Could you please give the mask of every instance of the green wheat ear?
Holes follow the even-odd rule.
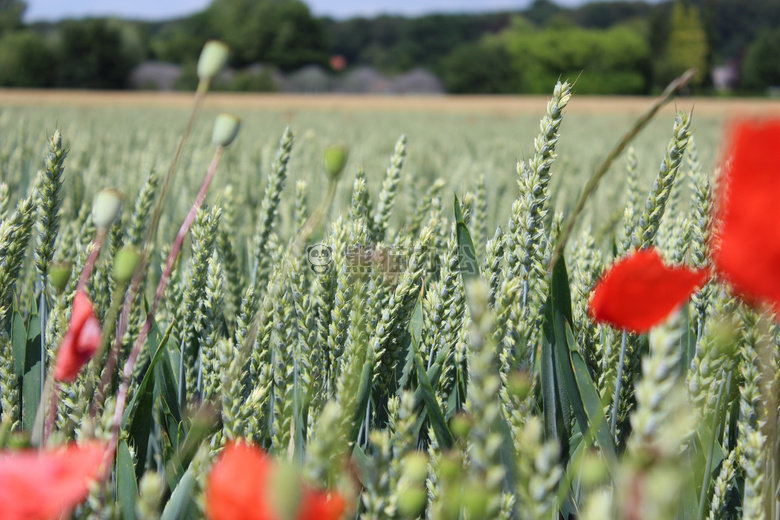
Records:
[[[39,190],[37,230],[38,234],[38,245],[35,252],[36,256],[36,266],[41,276],[45,278],[50,263],[54,253],[54,246],[59,228],[59,211],[62,201],[60,193],[63,181],[64,163],[68,151],[63,148],[61,134],[58,129],[48,140],[48,152],[45,157],[45,169],[40,173],[42,177]]]
[[[682,163],[683,156],[691,136],[690,128],[691,120],[690,114],[681,111],[676,114],[672,140],[671,138],[657,178],[649,194],[642,213],[632,236],[632,245],[636,248],[645,248],[654,244],[656,235],[680,167]]]

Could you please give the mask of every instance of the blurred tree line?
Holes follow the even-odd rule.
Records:
[[[534,0],[525,11],[482,14],[431,15],[414,18],[387,16],[343,20],[317,19],[302,0],[214,0],[206,10],[180,19],[158,22],[94,19],[24,25],[25,3],[21,0],[0,0],[0,86],[125,89],[130,69],[147,59],[183,64],[180,87],[190,89],[195,81],[195,60],[206,38],[222,38],[234,48],[230,64],[238,70],[233,89],[270,89],[270,81],[241,73],[240,69],[259,62],[288,72],[313,63],[327,67],[329,56],[342,55],[349,67],[368,65],[384,73],[397,73],[424,66],[440,76],[451,93],[545,93],[558,76],[578,77],[578,93],[641,94],[654,92],[692,65],[699,70],[692,89],[701,93],[710,89],[710,70],[717,64],[734,61],[741,71],[741,91],[761,93],[780,82],[780,0],[668,0],[657,3],[638,1],[599,1],[568,9],[548,0]]]

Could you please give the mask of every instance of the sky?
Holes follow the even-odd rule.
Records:
[[[149,20],[161,20],[190,14],[204,9],[212,0],[26,0],[28,6],[25,15],[26,22],[39,21],[53,21],[65,18],[80,18],[88,16],[116,16],[125,18]],[[434,12],[450,12],[512,10],[525,8],[533,0],[305,0],[315,15],[337,18],[346,18],[354,16],[372,16],[382,13],[412,15],[417,15]],[[579,5],[587,2],[587,0],[553,0],[560,5]]]

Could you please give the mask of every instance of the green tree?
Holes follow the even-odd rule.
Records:
[[[772,31],[767,30],[762,32],[753,44],[749,47],[743,65],[742,86],[746,91],[759,92],[764,91],[771,86],[780,86],[780,48],[780,28]]]
[[[651,55],[649,45],[644,35],[633,26],[619,26],[605,31],[593,29],[572,28],[535,31],[524,29],[517,30],[517,24],[498,36],[494,39],[504,46],[511,59],[519,91],[526,93],[546,93],[559,77],[577,79],[576,91],[581,94],[642,94],[648,90],[648,72]]]
[[[515,92],[518,86],[511,63],[511,58],[506,49],[498,45],[491,45],[483,42],[466,44],[458,47],[450,54],[442,60],[438,68],[439,73],[446,86],[448,92],[460,94],[466,93],[483,94],[501,94]]]
[[[39,35],[29,30],[5,33],[0,40],[0,86],[7,87],[30,88],[41,88],[55,86],[55,71],[56,59],[54,54]]]
[[[58,49],[58,86],[68,88],[107,89],[124,89],[128,72],[134,64],[125,53],[122,43],[122,37],[120,31],[103,20],[91,19],[90,20],[66,22],[62,28]]]
[[[23,26],[22,19],[24,13],[26,9],[26,3],[21,0],[0,0],[0,37],[8,32],[19,29]]]
[[[158,60],[184,64],[196,61],[205,41],[219,36],[210,19],[207,10],[176,21],[161,24],[157,27],[150,27],[151,38],[150,43],[153,56]]]
[[[697,72],[691,84],[695,86],[702,84],[707,74],[707,62],[708,54],[707,37],[697,8],[678,1],[673,8],[671,16],[669,36],[665,53],[657,64],[656,71],[657,82],[664,85],[690,68],[696,68]]]
[[[325,63],[328,58],[326,36],[321,22],[313,17],[306,4],[298,0],[215,0],[207,11],[208,18],[211,22],[216,35],[228,43],[233,49],[232,63],[237,66],[243,66],[256,62],[273,63],[284,70],[294,69],[310,63]]]

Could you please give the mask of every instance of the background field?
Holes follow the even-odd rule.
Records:
[[[347,205],[357,167],[366,169],[370,192],[376,196],[397,137],[405,133],[409,141],[397,211],[413,208],[416,200],[437,177],[446,180],[445,200],[451,201],[452,193],[474,190],[478,176],[485,174],[489,200],[488,229],[505,223],[516,194],[516,162],[530,155],[547,100],[546,96],[436,97],[239,95],[210,94],[196,125],[193,141],[184,153],[182,173],[176,181],[176,212],[165,215],[178,222],[188,208],[211,155],[209,143],[212,117],[220,110],[230,110],[243,118],[243,129],[218,173],[217,186],[234,185],[239,218],[255,219],[255,208],[283,130],[288,124],[296,136],[283,203],[281,230],[284,236],[292,210],[293,186],[298,179],[307,181],[311,206],[326,184],[320,161],[322,151],[328,144],[341,143],[350,147],[350,162],[341,184],[335,215]],[[7,136],[0,144],[0,158],[3,178],[17,195],[39,168],[46,137],[59,126],[70,151],[67,175],[79,178],[88,195],[105,186],[115,186],[132,198],[151,169],[164,172],[186,117],[191,95],[173,93],[169,94],[8,90],[0,92],[0,135]],[[553,173],[554,206],[561,210],[571,203],[587,176],[639,114],[652,102],[648,97],[579,97],[575,95],[567,109]],[[726,100],[707,98],[682,98],[665,108],[635,142],[641,176],[648,190],[670,138],[675,108],[693,110],[693,126],[704,168],[712,168],[725,121],[737,116],[780,113],[780,104],[764,100]],[[625,158],[620,159],[601,187],[601,197],[623,197]],[[622,206],[591,203],[587,214],[595,214],[594,228],[610,225]],[[64,187],[66,193],[74,187],[69,181]]]

